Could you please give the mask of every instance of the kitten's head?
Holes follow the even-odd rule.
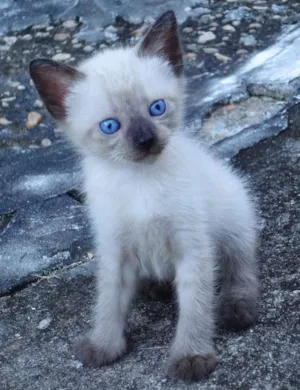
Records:
[[[96,156],[114,161],[146,161],[162,152],[171,136],[179,128],[182,116],[183,84],[183,59],[177,31],[177,22],[173,12],[169,11],[161,16],[155,23],[139,45],[129,48],[109,49],[96,55],[85,61],[77,69],[46,59],[38,59],[31,62],[30,73],[40,95],[49,111],[75,145],[85,154],[91,153]]]

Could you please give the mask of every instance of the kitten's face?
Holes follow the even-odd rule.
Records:
[[[31,75],[49,111],[60,123],[69,138],[86,154],[90,153],[104,159],[130,162],[151,161],[163,151],[169,139],[181,123],[183,85],[182,74],[183,68],[182,57],[177,34],[176,21],[174,14],[170,12],[165,14],[158,20],[138,47],[110,50],[100,53],[84,62],[76,69],[47,60],[36,60],[31,63]]]

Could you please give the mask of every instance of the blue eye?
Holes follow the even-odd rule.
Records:
[[[100,130],[104,133],[109,135],[114,133],[118,131],[120,129],[121,125],[117,120],[113,119],[107,119],[103,121],[99,124],[99,126]]]
[[[158,100],[152,103],[149,110],[151,116],[160,116],[164,114],[166,110],[166,105],[165,101],[161,99],[162,100]]]

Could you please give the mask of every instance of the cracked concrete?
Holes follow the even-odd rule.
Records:
[[[141,300],[135,302],[129,320],[128,336],[130,341],[129,353],[117,363],[100,369],[85,369],[72,353],[74,339],[89,327],[90,310],[94,297],[93,261],[70,270],[61,272],[10,296],[0,299],[0,307],[3,314],[0,329],[1,350],[0,355],[1,372],[0,381],[1,388],[8,390],[36,389],[40,390],[97,389],[164,389],[168,390],[185,389],[221,390],[244,389],[298,389],[300,382],[299,362],[300,356],[300,327],[299,306],[300,302],[299,265],[300,206],[299,202],[300,158],[299,126],[277,136],[262,141],[252,148],[240,152],[234,159],[234,165],[250,179],[260,207],[262,240],[259,253],[262,283],[261,309],[258,324],[248,331],[240,333],[229,333],[219,330],[215,341],[219,357],[219,364],[209,380],[193,385],[185,385],[165,378],[165,367],[169,344],[172,338],[176,321],[176,305],[172,302],[145,302]]]

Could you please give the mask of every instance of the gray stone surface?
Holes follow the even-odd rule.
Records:
[[[270,389],[274,390],[299,389],[300,383],[299,361],[300,357],[300,274],[299,266],[300,206],[299,193],[300,171],[300,128],[296,126],[286,132],[261,142],[254,147],[240,153],[234,160],[234,165],[250,179],[259,206],[261,219],[261,242],[259,253],[262,283],[262,295],[259,321],[256,326],[243,333],[226,333],[220,330],[216,339],[216,345],[219,357],[219,364],[210,379],[199,384],[187,385],[166,379],[165,374],[168,346],[173,336],[176,319],[176,307],[175,303],[137,301],[130,316],[128,334],[130,342],[129,353],[117,363],[100,369],[84,368],[72,354],[72,345],[75,338],[89,327],[90,307],[94,299],[94,281],[87,266],[83,266],[57,274],[12,295],[0,299],[1,320],[0,331],[0,362],[1,366],[0,387],[6,390],[34,390],[113,389],[117,390],[132,389],[154,389],[179,390],[183,389],[226,390]]]
[[[1,193],[0,214],[5,214],[14,211],[20,207],[29,206],[33,203],[64,193],[79,186],[80,179],[78,158],[68,143],[64,140],[60,140],[48,148],[9,150],[0,150],[0,183]]]
[[[28,207],[19,208],[6,223],[0,236],[0,244],[1,248],[0,257],[0,295],[19,285],[26,283],[34,279],[39,275],[59,266],[65,266],[80,260],[91,248],[91,243],[88,225],[83,205],[70,197],[66,195],[62,195],[38,202],[36,201]]]
[[[193,4],[193,0],[170,0],[162,2],[161,0],[138,0],[134,2],[127,0],[112,1],[108,0],[43,0],[43,5],[37,0],[20,0],[16,2],[13,0],[2,0],[0,6],[0,35],[5,34],[10,31],[19,31],[24,29],[33,25],[49,23],[51,19],[64,19],[80,17],[81,21],[86,24],[86,28],[78,35],[90,39],[99,39],[96,28],[114,22],[115,18],[120,15],[128,20],[136,21],[141,20],[150,15],[153,19],[169,9],[175,9],[181,22],[185,20],[187,16],[184,8]]]

